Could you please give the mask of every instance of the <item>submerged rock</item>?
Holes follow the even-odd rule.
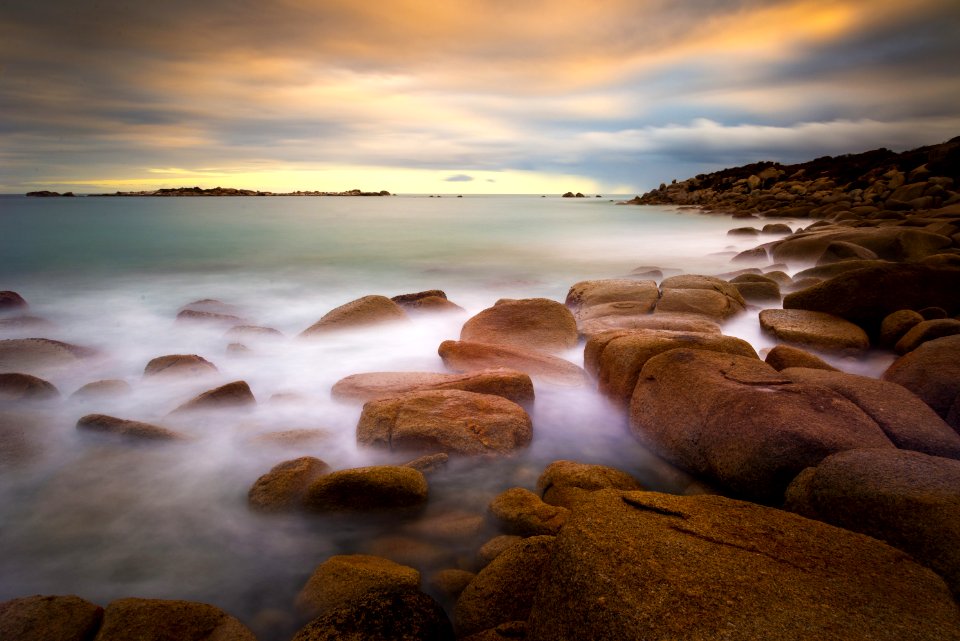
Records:
[[[578,334],[575,320],[572,314],[564,305],[548,299],[537,298],[519,300],[503,299],[469,319],[462,328],[460,337],[461,341],[503,345],[549,351],[558,351],[571,348],[577,344]]]
[[[329,612],[313,620],[298,632],[292,641],[454,641],[453,628],[443,609],[434,599],[419,591],[413,589],[396,592],[373,592],[358,600]]]
[[[644,489],[636,479],[625,472],[609,466],[592,464],[587,464],[566,460],[557,460],[547,466],[537,481],[537,490],[545,503],[566,508],[570,508],[587,494],[601,489],[638,490]]]
[[[193,354],[175,354],[157,357],[148,362],[144,370],[144,377],[157,376],[202,376],[217,373],[218,369],[212,363],[200,356]]]
[[[76,596],[43,596],[39,595],[14,599],[0,604],[0,638],[11,641],[89,641],[94,638],[103,618],[103,608]]]
[[[192,309],[184,309],[177,314],[176,319],[179,322],[201,322],[228,325],[234,325],[242,323],[243,319],[237,316],[207,311],[203,311]]]
[[[578,366],[561,358],[530,349],[503,345],[448,340],[441,343],[438,352],[445,365],[454,371],[467,372],[503,367],[518,370],[527,374],[536,380],[562,386],[578,386],[586,383],[586,373]]]
[[[421,578],[417,570],[380,557],[354,554],[333,556],[318,565],[296,598],[296,608],[302,615],[312,618],[325,614],[330,611],[361,599],[372,592],[393,592],[419,589]]]
[[[388,298],[378,295],[369,295],[340,306],[327,313],[318,321],[302,332],[299,336],[304,337],[318,336],[332,331],[350,330],[367,327],[384,323],[398,322],[408,320],[407,315],[399,305]]]
[[[251,391],[248,384],[244,381],[235,381],[204,392],[176,408],[173,413],[204,410],[244,407],[256,404],[256,400]]]
[[[282,462],[273,467],[270,471],[258,478],[248,492],[248,503],[252,508],[262,511],[281,511],[298,507],[307,487],[318,478],[330,470],[330,466],[323,461],[314,457],[308,456]]]
[[[25,309],[29,306],[26,301],[21,295],[14,291],[5,290],[0,292],[0,313]]]
[[[461,374],[447,374],[424,372],[377,372],[351,375],[340,380],[332,387],[331,394],[335,399],[363,402],[416,391],[439,390],[458,390],[499,396],[520,404],[528,404],[534,400],[534,387],[528,374],[505,368],[492,368]]]
[[[132,388],[126,381],[118,379],[105,379],[85,384],[71,395],[71,399],[95,399],[122,396],[132,392]]]
[[[46,369],[73,365],[92,355],[91,350],[64,342],[42,338],[0,339],[0,370],[17,371],[34,374]]]
[[[156,640],[225,641],[257,641],[253,633],[237,620],[220,609],[208,604],[186,601],[132,598],[114,600],[105,609],[102,625],[95,641],[136,641]]]
[[[16,373],[0,373],[0,401],[46,400],[59,397],[59,392],[55,386],[46,380],[28,374]]]
[[[540,497],[526,489],[516,487],[507,490],[493,499],[489,506],[489,513],[506,533],[523,536],[555,535],[566,521],[569,512],[567,508],[546,504]]]
[[[416,508],[425,504],[428,496],[428,487],[426,479],[422,473],[409,467],[395,466],[375,466],[342,470],[321,476],[308,486],[303,498],[303,503],[308,509],[319,512],[353,512]]]
[[[123,419],[101,414],[90,414],[79,419],[76,425],[77,430],[107,433],[138,440],[175,441],[187,439],[185,435],[163,427],[143,422]]]

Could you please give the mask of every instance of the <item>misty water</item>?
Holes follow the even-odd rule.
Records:
[[[42,329],[4,329],[0,339],[40,336],[93,348],[97,355],[74,367],[31,371],[58,386],[62,400],[41,405],[0,405],[4,421],[28,427],[32,450],[24,460],[0,464],[0,600],[33,594],[75,594],[101,604],[126,596],[194,600],[217,604],[252,627],[264,639],[286,639],[301,622],[293,612],[293,599],[316,565],[334,553],[407,551],[428,536],[413,518],[258,514],[247,509],[246,492],[257,477],[281,461],[311,454],[339,469],[411,459],[357,448],[354,431],[362,407],[331,400],[330,387],[343,376],[370,371],[445,371],[436,349],[443,340],[456,338],[465,319],[501,298],[548,297],[562,302],[571,284],[583,279],[621,277],[642,266],[658,266],[668,274],[730,272],[730,256],[758,241],[725,235],[739,221],[671,208],[619,206],[607,198],[470,197],[414,198],[0,198],[0,289],[17,290],[30,304],[29,313],[51,322]],[[503,461],[457,460],[431,479],[431,500],[423,519],[453,511],[482,514],[493,495],[515,485],[532,488],[544,465],[559,458],[614,465],[631,473],[652,489],[682,491],[685,480],[646,452],[628,435],[623,416],[591,389],[538,385],[533,409],[534,439],[528,450]],[[368,294],[395,295],[441,288],[465,313],[416,316],[411,323],[301,339],[297,335],[334,307]],[[276,328],[284,337],[243,338],[249,353],[228,353],[224,325],[174,322],[179,308],[198,299],[218,299],[250,324]],[[186,443],[140,444],[77,431],[76,419],[92,412],[160,424],[193,437]],[[248,382],[259,403],[253,410],[174,416],[167,413],[199,392],[240,378]],[[215,364],[220,373],[201,379],[143,380],[144,365],[164,354],[198,354]],[[478,540],[419,553],[425,573],[444,567],[468,567]],[[121,378],[133,386],[131,394],[93,400],[70,399],[70,394],[88,382]],[[724,325],[724,332],[744,337],[760,349],[774,344],[759,332],[754,311]],[[262,436],[288,430],[312,430],[307,440],[281,443]],[[582,345],[563,356],[582,366]]]

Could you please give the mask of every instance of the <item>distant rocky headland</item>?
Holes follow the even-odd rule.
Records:
[[[122,192],[95,194],[89,194],[88,197],[237,197],[256,196],[265,197],[288,196],[299,196],[308,197],[331,196],[349,197],[356,196],[370,197],[377,196],[391,196],[390,191],[367,192],[357,189],[339,192],[311,191],[276,192],[219,187],[208,189],[197,187],[181,187],[154,190]],[[76,195],[72,192],[61,193],[50,191],[32,191],[25,195],[29,197],[72,197]]]

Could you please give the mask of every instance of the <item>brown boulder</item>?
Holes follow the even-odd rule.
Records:
[[[881,378],[904,386],[929,405],[956,430],[960,433],[960,422],[949,417],[951,408],[960,396],[960,336],[955,335],[937,339],[924,343],[913,351],[900,357],[886,370]]]
[[[875,260],[879,258],[875,252],[863,246],[844,241],[833,241],[828,244],[817,261],[817,265],[829,264],[849,260]]]
[[[421,472],[426,476],[440,471],[446,467],[449,461],[449,455],[445,453],[437,453],[420,456],[404,464],[405,467],[409,467]]]
[[[537,490],[545,503],[570,509],[578,501],[588,494],[601,489],[638,490],[644,489],[634,477],[618,469],[603,465],[587,464],[566,460],[558,460],[547,466],[537,481]]]
[[[566,521],[569,512],[567,508],[545,504],[535,493],[522,488],[516,487],[505,491],[493,499],[489,506],[489,513],[506,533],[527,537],[541,535],[555,535]]]
[[[83,399],[95,399],[122,396],[132,392],[132,388],[126,381],[118,379],[105,379],[86,384],[75,391],[70,398]]]
[[[330,470],[330,466],[323,461],[314,457],[307,456],[282,462],[275,466],[268,472],[258,478],[248,492],[248,503],[252,508],[263,511],[280,511],[298,507],[301,499],[307,488],[312,482]]]
[[[879,333],[881,344],[888,347],[893,347],[911,328],[924,321],[924,317],[916,311],[908,309],[903,309],[888,314],[883,320],[881,324]]]
[[[448,374],[421,372],[380,372],[356,374],[343,378],[334,385],[331,391],[333,398],[346,401],[363,402],[416,391],[439,390],[458,390],[500,396],[519,404],[528,404],[534,401],[534,387],[528,374],[505,368],[493,368],[460,374]]]
[[[788,488],[786,509],[882,540],[911,554],[916,560],[937,572],[944,578],[956,598],[960,598],[960,462],[903,450],[865,450],[841,452],[826,458],[816,467],[804,471]]]
[[[301,333],[300,337],[307,337],[321,335],[328,332],[361,328],[384,323],[403,321],[407,320],[407,316],[400,306],[388,298],[377,295],[369,295],[340,306],[325,314],[321,319]]]
[[[179,355],[167,355],[155,358],[148,362],[144,370],[144,376],[155,376],[159,375],[168,376],[172,375],[181,376],[198,376],[218,373],[217,369],[212,363],[197,355]]]
[[[866,333],[858,326],[841,318],[827,313],[810,311],[799,309],[768,309],[760,312],[759,317],[760,326],[763,330],[772,334],[781,340],[801,344],[825,351],[844,352],[857,352],[869,348],[869,339]]]
[[[532,437],[532,424],[528,415],[519,405],[501,397],[458,390],[435,390],[410,393],[369,402],[365,404],[357,426],[357,443],[399,451],[416,450],[466,455],[494,454],[503,456],[528,445]]]
[[[13,599],[0,604],[0,638],[11,641],[91,641],[95,635],[103,617],[103,608],[75,596],[37,596]]]
[[[9,400],[17,401],[24,400],[44,400],[59,397],[59,392],[56,387],[47,381],[31,375],[19,373],[0,373],[0,401]]]
[[[321,476],[308,486],[303,498],[303,503],[308,509],[319,512],[348,512],[416,508],[425,504],[428,496],[428,485],[423,473],[408,467],[396,466],[374,466],[342,470]]]
[[[401,306],[409,313],[415,314],[438,313],[458,313],[467,311],[460,306],[445,298],[437,297],[425,297],[413,302],[407,303]]]
[[[437,593],[446,599],[455,600],[461,595],[464,590],[476,576],[476,574],[467,570],[452,568],[447,568],[433,573],[427,580],[428,585],[433,592]]]
[[[523,537],[515,535],[499,535],[483,543],[477,552],[477,561],[480,568],[485,566],[511,546],[523,540]]]
[[[511,621],[525,620],[529,615],[538,583],[549,562],[554,540],[554,536],[535,536],[523,540],[506,550],[483,568],[461,594],[456,604],[454,616],[455,627],[459,635],[464,636],[480,632]]]
[[[283,338],[284,336],[281,332],[273,328],[260,326],[248,325],[235,325],[228,330],[225,334],[225,338],[236,341],[267,338],[270,339]]]
[[[403,294],[391,297],[392,301],[403,307],[416,303],[426,298],[436,298],[447,299],[447,295],[444,291],[437,289],[413,293]]]
[[[204,392],[176,408],[174,412],[185,412],[189,411],[244,407],[257,404],[248,384],[244,381],[235,381]]]
[[[441,606],[432,598],[417,590],[410,589],[402,591],[372,592],[358,600],[331,611],[313,620],[298,632],[291,641],[454,641],[453,628]]]
[[[372,592],[415,590],[419,589],[421,577],[417,570],[380,557],[367,555],[336,555],[318,565],[296,598],[296,609],[306,617],[313,618],[363,598]]]
[[[638,314],[651,313],[659,297],[659,291],[655,282],[651,280],[607,279],[605,280],[592,280],[578,282],[571,287],[566,297],[565,304],[574,314],[579,319],[582,312],[589,308],[608,303],[630,302],[636,304],[630,307]]]
[[[122,419],[100,414],[90,414],[79,419],[75,425],[78,430],[113,434],[132,439],[143,440],[156,440],[165,441],[186,440],[186,436],[166,428],[143,422]]]
[[[817,386],[795,383],[758,359],[700,350],[676,349],[651,357],[641,372],[630,406],[630,427],[640,441],[674,465],[745,497],[762,502],[780,502],[783,490],[796,474],[834,452],[863,447],[893,447],[877,424],[852,403],[836,392]]]
[[[960,640],[960,613],[941,579],[901,552],[875,540],[782,511],[717,496],[680,497],[654,493],[603,491],[596,492],[576,510],[555,541],[552,556],[541,578],[529,619],[529,639],[540,641],[563,639],[618,641],[629,639],[700,639],[804,641],[817,638],[844,641]]]
[[[742,306],[744,302],[737,292],[735,287],[728,282],[718,277],[703,275],[683,274],[664,279],[661,283],[661,290],[670,289],[700,289],[714,291],[724,295]]]
[[[772,245],[772,257],[777,262],[812,262],[817,260],[831,244],[838,241],[852,244],[868,249],[882,259],[896,261],[907,261],[918,260],[937,253],[942,249],[950,246],[953,242],[947,237],[924,231],[899,227],[886,227],[859,229],[847,229],[840,227],[829,228],[793,235]]]
[[[506,639],[520,640],[527,639],[527,625],[526,621],[515,621],[501,624],[493,628],[462,638],[462,641],[502,641]]]
[[[503,299],[469,319],[463,326],[460,336],[461,341],[503,345],[549,351],[560,351],[574,347],[578,340],[576,322],[570,311],[563,304],[544,298],[514,300]]]
[[[772,348],[767,354],[764,361],[776,370],[781,371],[787,368],[798,367],[831,371],[840,371],[817,356],[804,350],[791,346],[780,344]]]
[[[745,303],[740,302],[744,299],[735,286],[730,286],[736,294],[736,299],[718,291],[704,288],[691,288],[687,289],[673,288],[663,288],[661,297],[656,306],[655,314],[666,313],[674,314],[679,313],[699,315],[718,320],[725,320],[745,309]]]
[[[771,280],[770,282],[756,281],[750,281],[733,283],[737,290],[746,301],[750,303],[778,303],[782,300],[779,285]]]
[[[960,320],[945,318],[934,320],[925,320],[919,323],[906,332],[895,345],[895,351],[899,354],[904,354],[915,349],[925,342],[939,338],[960,334]]]
[[[74,345],[58,341],[42,338],[0,339],[0,370],[17,371],[34,374],[48,368],[53,368],[77,364],[82,359],[93,354],[90,350]]]
[[[613,330],[627,330],[642,329],[700,333],[721,335],[721,328],[716,322],[699,315],[682,313],[670,314],[664,312],[640,316],[633,315],[621,316],[614,315],[588,319],[580,323],[581,333],[589,338],[598,334]]]
[[[5,291],[0,291],[0,313],[16,310],[26,309],[28,306],[27,302],[16,291],[3,290]]]
[[[509,368],[526,373],[535,380],[563,386],[578,386],[586,383],[586,373],[578,366],[564,359],[531,349],[502,345],[448,340],[440,344],[438,352],[445,365],[452,370],[459,372],[471,372],[493,368]]]
[[[225,325],[235,325],[243,322],[243,319],[235,315],[191,309],[184,309],[177,314],[176,321],[181,322],[201,322]]]
[[[204,603],[170,600],[127,598],[113,601],[105,608],[103,622],[95,641],[226,641],[256,641],[255,636],[239,621],[216,607]]]

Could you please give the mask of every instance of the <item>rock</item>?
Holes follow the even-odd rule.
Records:
[[[588,340],[584,354],[584,363],[589,372],[597,378],[599,391],[623,403],[628,405],[641,370],[646,362],[656,354],[682,347],[737,354],[744,356],[758,358],[756,353],[750,344],[738,338],[720,335],[646,330],[637,330],[629,332],[613,332],[595,335]]]
[[[801,349],[794,347],[780,344],[771,349],[764,360],[769,365],[779,372],[787,368],[804,368],[831,371],[840,371],[817,356]]]
[[[190,302],[179,309],[177,313],[189,310],[200,312],[204,312],[222,315],[226,315],[239,316],[240,312],[239,308],[233,305],[229,304],[217,299],[207,298]]]
[[[351,375],[338,381],[330,391],[334,399],[363,402],[416,391],[439,390],[458,390],[499,396],[520,404],[531,404],[534,399],[534,388],[529,375],[519,371],[503,368],[494,368],[459,374],[445,374],[421,372],[378,372]]]
[[[0,638],[12,641],[89,641],[94,638],[103,617],[103,608],[75,596],[43,596],[39,595],[14,599],[0,604]]]
[[[275,466],[267,473],[258,478],[248,492],[248,503],[252,508],[262,511],[281,511],[298,507],[301,499],[307,488],[312,482],[330,470],[330,466],[323,461],[314,457],[307,456],[282,462]]]
[[[41,430],[45,427],[44,422],[35,412],[5,412],[0,412],[0,469],[12,469],[32,463],[42,455],[44,448]]]
[[[44,400],[59,397],[59,392],[56,387],[47,381],[31,375],[19,373],[0,373],[0,401],[31,401]]]
[[[730,229],[727,233],[727,235],[732,236],[755,236],[759,235],[760,231],[753,227],[741,227]]]
[[[565,301],[566,306],[571,309],[575,317],[580,318],[580,314],[586,309],[607,303],[630,302],[636,304],[631,307],[638,314],[644,314],[652,312],[659,297],[659,290],[654,280],[611,279],[582,281],[575,284],[570,288]]]
[[[45,369],[73,365],[77,364],[82,359],[92,355],[91,350],[63,342],[42,338],[0,339],[0,370],[13,371],[35,374]]]
[[[314,324],[301,333],[301,337],[317,336],[332,331],[350,330],[367,327],[384,323],[398,322],[407,320],[407,316],[399,305],[386,297],[377,295],[369,295],[345,304],[330,311]]]
[[[357,601],[334,610],[313,620],[298,632],[292,641],[454,641],[453,628],[441,606],[430,597],[416,590],[407,590],[398,592],[374,592]]]
[[[463,637],[462,641],[502,641],[505,639],[527,639],[527,625],[526,621],[514,621],[498,625],[494,628],[466,637]]]
[[[855,404],[877,423],[893,444],[900,448],[914,450],[937,456],[960,458],[960,436],[945,423],[928,405],[902,386],[886,381],[842,372],[800,368],[787,368],[780,373],[796,382],[826,387],[840,394]]]
[[[418,471],[425,475],[430,475],[444,469],[449,461],[449,455],[445,453],[437,453],[418,457],[404,464],[405,467],[409,467]]]
[[[5,291],[0,291],[0,313],[4,313],[16,310],[26,309],[28,306],[27,302],[16,291],[3,290]]]
[[[257,435],[250,439],[250,442],[256,444],[264,444],[288,447],[300,447],[327,439],[332,435],[326,430],[320,429],[304,428],[306,429],[294,429],[269,432]]]
[[[431,590],[450,600],[456,600],[471,581],[476,577],[475,573],[465,570],[452,568],[448,568],[436,572],[429,577],[428,584]]]
[[[768,309],[760,312],[759,319],[762,329],[774,335],[781,340],[801,344],[825,351],[842,352],[857,352],[869,348],[869,339],[866,333],[857,325],[827,313],[795,309]]]
[[[421,577],[417,570],[380,557],[367,555],[337,555],[329,558],[317,567],[296,598],[296,608],[304,617],[314,618],[361,599],[372,592],[395,592],[419,589]]]
[[[445,298],[437,297],[425,297],[413,302],[406,303],[402,307],[409,313],[417,314],[434,313],[458,313],[467,311],[460,306]]]
[[[44,332],[55,329],[56,326],[51,322],[39,317],[27,315],[23,315],[4,317],[0,312],[0,331],[33,331]]]
[[[738,495],[760,502],[780,502],[784,488],[802,469],[814,465],[832,452],[865,447],[893,447],[878,425],[859,408],[838,393],[818,386],[795,383],[758,359],[700,350],[675,349],[650,358],[641,372],[630,406],[630,428],[642,443],[674,465]]]
[[[374,511],[420,507],[426,503],[428,494],[427,482],[422,473],[409,467],[393,466],[375,466],[342,470],[321,476],[308,486],[302,502],[308,509],[319,512],[341,512]]]
[[[731,259],[731,263],[763,263],[769,261],[769,256],[767,250],[764,246],[759,246],[754,248],[745,250],[738,253]]]
[[[782,300],[779,285],[774,282],[757,282],[745,282],[733,283],[737,290],[746,301],[752,303],[778,303]]]
[[[744,305],[744,302],[737,292],[735,287],[726,281],[717,277],[702,275],[691,275],[686,274],[669,277],[661,282],[661,290],[672,289],[699,289],[718,292],[729,298],[735,304]]]
[[[904,309],[920,309],[930,306],[940,306],[954,314],[960,311],[960,269],[936,267],[920,264],[897,264],[864,268],[836,276],[827,281],[786,296],[783,302],[784,309],[801,309],[830,313],[855,323],[872,335],[877,335],[882,320],[893,312]]]
[[[610,316],[595,318],[582,322],[580,326],[581,332],[588,338],[607,331],[618,329],[627,330],[644,329],[702,333],[720,335],[721,331],[719,325],[715,322],[698,315],[678,313],[672,314],[662,312],[651,315],[637,316]]]
[[[943,318],[936,320],[925,320],[919,323],[906,332],[895,345],[895,351],[901,355],[914,350],[925,342],[939,338],[960,334],[960,320]]]
[[[235,343],[229,343],[226,348],[226,353],[232,356],[241,356],[249,354],[253,351],[250,348],[243,344],[234,342]]]
[[[208,410],[244,407],[255,405],[256,401],[246,381],[235,381],[225,385],[206,391],[174,409],[174,413],[201,410]]]
[[[941,580],[901,552],[875,540],[778,510],[713,495],[682,497],[653,493],[603,490],[579,506],[555,541],[552,556],[540,580],[528,623],[530,640],[584,639],[614,641],[629,639],[726,639],[731,641],[831,639],[849,641],[960,639],[960,614]]]
[[[455,625],[458,635],[464,636],[480,632],[511,621],[526,620],[529,615],[538,583],[549,562],[554,540],[554,536],[535,536],[523,540],[507,549],[487,565],[466,588],[457,600],[454,616]]]
[[[100,414],[89,414],[79,419],[75,425],[78,430],[113,434],[127,438],[139,440],[173,441],[186,440],[186,436],[177,432],[152,424],[136,421],[122,419]]]
[[[805,269],[794,274],[793,278],[803,280],[810,278],[815,278],[819,280],[829,279],[841,274],[869,267],[890,266],[892,263],[888,261],[874,260],[850,260],[826,265],[821,265]]]
[[[482,545],[478,551],[477,556],[478,562],[481,568],[485,566],[507,549],[513,545],[523,540],[523,537],[515,535],[500,535],[491,539]]]
[[[380,447],[395,451],[410,451],[442,452],[472,456],[484,454],[503,455],[528,445],[532,437],[532,424],[528,415],[519,405],[501,397],[458,390],[439,390],[409,393],[365,403],[357,428],[357,442],[363,445]]]
[[[268,338],[283,338],[284,336],[281,332],[273,328],[253,325],[235,325],[228,330],[225,334],[225,338],[235,341]]]
[[[418,519],[406,527],[405,531],[417,537],[449,543],[460,544],[474,540],[482,530],[485,520],[484,515],[462,510],[449,510]]]
[[[578,501],[590,493],[602,489],[633,490],[645,489],[637,480],[625,472],[609,466],[587,464],[566,460],[558,460],[547,466],[537,481],[537,490],[545,503],[570,509]]]
[[[455,562],[450,547],[421,539],[414,536],[388,534],[377,537],[364,547],[365,552],[372,555],[386,558],[401,564],[419,568],[434,568],[447,566]]]
[[[829,264],[849,260],[875,260],[879,258],[877,254],[868,248],[853,243],[842,241],[833,241],[828,244],[817,261],[817,265]]]
[[[934,570],[944,578],[956,598],[960,596],[960,468],[959,461],[900,450],[865,450],[841,452],[826,458],[816,467],[804,471],[788,488],[786,509],[882,540],[907,552],[919,562]]]
[[[114,600],[105,608],[103,622],[95,641],[165,641],[169,640],[212,641],[256,641],[255,636],[241,623],[218,608],[208,604],[184,601],[131,598]]]
[[[144,370],[144,376],[199,376],[217,373],[218,369],[210,362],[200,356],[192,354],[188,355],[182,354],[161,356],[153,359],[147,364]]]
[[[903,309],[888,314],[883,320],[880,327],[880,340],[882,345],[889,347],[893,347],[911,328],[924,321],[924,317],[914,310],[907,309]]]
[[[745,303],[739,303],[744,299],[735,286],[730,286],[739,300],[735,300],[723,293],[709,289],[695,288],[685,289],[663,288],[661,297],[656,306],[655,314],[665,313],[678,313],[695,314],[722,321],[745,310]]]
[[[898,358],[885,372],[882,379],[900,384],[912,392],[932,408],[956,430],[960,433],[960,422],[949,417],[951,408],[960,396],[960,336],[955,335],[937,339],[924,343],[914,350]]]
[[[408,305],[412,305],[426,298],[436,298],[447,299],[447,295],[444,291],[437,289],[433,290],[429,290],[413,293],[403,294],[395,296],[390,299],[402,307],[407,307]]]
[[[582,386],[586,381],[585,373],[581,368],[566,360],[534,350],[502,345],[449,340],[441,343],[438,352],[445,365],[452,370],[459,372],[472,372],[494,368],[508,368],[524,372],[536,380],[562,386]]]
[[[489,507],[490,514],[506,533],[527,537],[541,535],[555,535],[567,520],[569,509],[546,504],[534,493],[522,488],[516,487],[505,491],[494,498]]]
[[[781,223],[767,223],[762,228],[761,233],[768,234],[781,234],[788,235],[794,232],[788,225]]]
[[[207,311],[202,311],[191,309],[184,309],[177,314],[176,319],[179,322],[202,322],[229,325],[234,325],[242,323],[243,319],[237,316]]]
[[[931,320],[946,319],[949,315],[946,310],[941,307],[931,306],[920,309],[918,313],[922,316],[924,320]]]
[[[71,395],[71,399],[96,399],[122,396],[132,393],[132,388],[126,381],[118,379],[105,379],[85,384]]]
[[[545,298],[515,300],[503,299],[469,319],[463,326],[460,336],[461,341],[476,342],[550,351],[559,351],[571,348],[577,344],[578,336],[575,318],[564,305]]]
[[[951,245],[951,240],[944,236],[924,231],[899,227],[878,227],[859,229],[850,229],[839,227],[795,234],[785,239],[774,243],[772,249],[772,258],[778,262],[812,262],[819,259],[832,242],[846,242],[868,249],[882,259],[896,261],[913,261],[938,253],[943,249]]]

